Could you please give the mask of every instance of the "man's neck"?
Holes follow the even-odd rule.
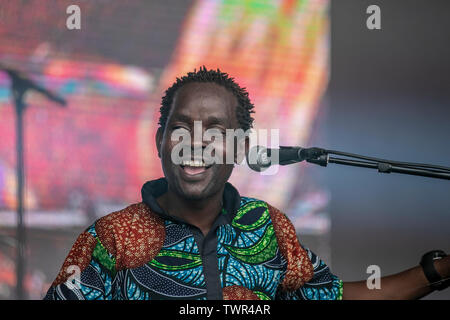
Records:
[[[202,231],[203,235],[207,235],[212,226],[212,225],[222,208],[223,189],[211,197],[199,200],[192,200],[186,199],[173,192],[168,187],[168,191],[157,199],[158,204],[162,207],[167,214],[180,218],[190,224],[197,227]]]

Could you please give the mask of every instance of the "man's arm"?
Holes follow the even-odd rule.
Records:
[[[344,282],[343,289],[343,299],[350,300],[355,300],[360,299],[367,300],[378,299],[395,300],[418,299],[434,291],[429,287],[429,283],[420,265],[397,274],[384,277],[381,278],[381,289],[368,289],[367,286],[366,281],[350,282]],[[442,259],[434,261],[434,265],[437,272],[441,275],[443,279],[450,277],[450,255]]]
[[[113,299],[113,280],[115,273],[115,259],[102,245],[96,233],[95,223],[78,237],[63,264],[57,277],[45,295],[44,300],[109,300]]]

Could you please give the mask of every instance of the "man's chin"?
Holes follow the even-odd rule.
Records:
[[[208,187],[202,186],[196,186],[195,183],[181,183],[179,189],[179,195],[183,197],[184,199],[189,200],[201,200],[207,198],[208,198]]]
[[[197,201],[202,200],[208,197],[208,195],[204,193],[200,192],[182,192],[180,195],[185,199],[191,201]]]

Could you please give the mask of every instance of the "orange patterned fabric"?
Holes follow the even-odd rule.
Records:
[[[259,298],[254,292],[247,288],[241,286],[235,285],[231,286],[225,287],[223,289],[223,299],[226,300],[260,300]]]
[[[313,277],[313,267],[306,251],[301,247],[296,234],[295,228],[288,218],[280,211],[276,208],[268,205],[271,218],[274,228],[279,248],[282,254],[288,263],[286,273],[281,285],[282,291],[293,291],[298,289],[301,287]]]
[[[143,203],[136,203],[124,209],[110,214],[101,218],[96,222],[95,229],[100,241],[109,253],[115,256],[116,262],[116,270],[135,268],[141,266],[154,258],[162,248],[165,236],[165,229],[163,220],[151,211],[148,206]]]
[[[97,243],[97,241],[92,235],[87,232],[83,232],[77,239],[72,247],[59,272],[56,278],[52,284],[52,286],[55,286],[65,282],[75,271],[69,272],[69,267],[76,266],[82,271],[89,265],[91,259],[91,255]]]

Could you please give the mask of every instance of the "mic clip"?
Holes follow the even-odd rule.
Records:
[[[329,155],[327,153],[319,156],[318,158],[314,159],[307,159],[306,161],[310,163],[312,163],[325,167],[328,165],[329,161]]]

